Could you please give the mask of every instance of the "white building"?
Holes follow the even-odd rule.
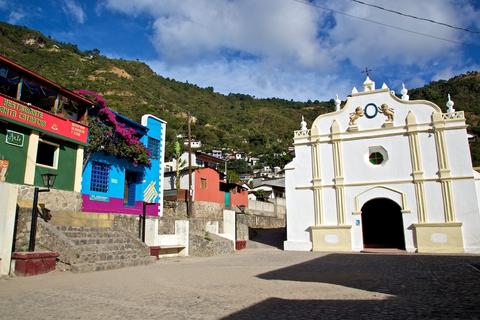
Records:
[[[453,109],[453,101],[448,98],[448,113],[443,113],[437,105],[428,101],[409,101],[407,90],[403,87],[401,100],[385,86],[375,91],[375,83],[367,77],[363,92],[359,92],[354,88],[344,107],[340,106],[340,99],[336,98],[336,111],[318,116],[309,130],[302,119],[301,130],[294,132],[295,159],[286,166],[287,240],[284,244],[285,250],[344,251],[359,251],[365,248],[398,248],[413,252],[480,252],[480,215],[476,184],[480,182],[478,173],[473,170],[469,150],[464,113]]]
[[[222,150],[212,150],[211,155],[217,158],[222,159],[223,159],[223,154]]]

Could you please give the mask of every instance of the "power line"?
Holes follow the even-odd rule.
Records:
[[[365,21],[371,23],[383,26],[389,28],[398,30],[414,34],[426,37],[435,39],[452,43],[461,44],[463,45],[463,42],[458,41],[450,39],[440,37],[411,30],[391,25],[374,20],[362,17],[357,16],[341,11],[322,6],[315,3],[308,2],[303,0],[291,0],[305,5],[316,7],[326,11],[334,12],[335,13],[353,18]]]
[[[369,3],[364,2],[359,0],[351,0],[351,1],[367,6],[373,7],[378,9],[396,14],[407,17],[432,23],[448,27],[450,28],[464,31],[477,34],[480,34],[480,31],[475,30],[471,30],[466,28],[455,26],[442,22],[437,21],[432,19],[424,18],[408,14],[398,11],[390,9],[377,5]]]

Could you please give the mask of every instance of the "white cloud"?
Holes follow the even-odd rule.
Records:
[[[250,61],[234,61],[230,62],[222,61],[199,63],[193,66],[170,66],[164,62],[158,61],[149,61],[148,63],[158,74],[184,82],[195,83],[202,87],[212,86],[216,92],[229,93],[248,93],[257,97],[274,97],[298,100],[330,100],[338,93],[343,94],[351,90],[351,83],[346,79],[342,79],[335,75],[322,75],[312,72],[306,72],[299,70],[285,73],[283,69],[268,66],[260,62]]]
[[[204,1],[194,0],[174,1],[170,0],[159,2],[149,0],[131,1],[119,1],[107,0],[107,7],[129,14],[149,14],[155,19],[153,41],[160,54],[168,61],[172,63],[181,63],[200,60],[207,55],[219,56],[225,50],[250,54],[270,62],[289,60],[302,66],[327,65],[331,60],[316,40],[317,28],[317,22],[320,16],[318,11],[291,1],[279,0],[252,0],[232,1],[214,0]]]
[[[221,92],[238,91],[250,93],[260,96],[275,96],[307,99],[315,96],[324,98],[346,88],[345,84],[352,77],[352,72],[367,66],[374,69],[387,69],[391,66],[400,66],[403,72],[435,67],[440,70],[454,64],[458,71],[462,46],[458,43],[438,40],[363,21],[290,0],[244,0],[238,1],[216,0],[163,0],[104,0],[103,8],[134,16],[146,16],[153,20],[151,39],[160,56],[156,70],[173,78],[190,81],[205,86],[212,86]],[[370,2],[410,14],[465,26],[478,24],[480,14],[466,1],[426,1],[408,0],[396,2],[385,0],[371,0]],[[351,1],[343,0],[317,3],[349,14],[437,37],[467,42],[469,36],[464,32],[426,22],[400,16],[357,4]],[[416,84],[422,82],[418,75],[411,75]],[[426,77],[426,71],[421,77]]]
[[[26,14],[20,9],[11,12],[8,17],[8,23],[12,24],[16,24],[26,16]]]
[[[460,48],[460,44],[436,39],[383,26],[340,15],[336,15],[337,24],[329,33],[331,39],[335,41],[332,52],[351,61],[355,66],[396,64],[425,66],[425,64]],[[367,7],[343,2],[335,2],[339,9],[353,15],[415,32],[429,35],[435,37],[461,42],[463,36],[460,31],[423,21],[413,19]],[[400,2],[384,1],[372,1],[386,7],[413,15],[453,23],[459,21],[457,17],[462,16],[462,11],[469,11],[462,7],[458,7],[448,1],[427,1],[405,0]],[[462,23],[473,22],[462,19]]]
[[[86,16],[86,15],[82,7],[77,3],[73,0],[64,0],[62,9],[63,8],[64,12],[72,16],[78,23],[82,24],[85,22]]]
[[[439,70],[433,75],[432,79],[433,81],[442,80],[447,80],[457,75],[465,73],[468,71],[480,70],[480,65],[476,64],[472,64],[474,65],[470,65],[463,67],[458,68],[455,66],[449,66],[445,68]]]

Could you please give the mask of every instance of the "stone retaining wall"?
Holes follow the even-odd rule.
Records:
[[[81,211],[82,205],[82,200],[81,193],[71,191],[67,191],[54,189],[50,189],[50,192],[43,192],[39,194],[38,203],[40,204],[44,204],[47,209],[54,211]],[[18,201],[21,202],[29,203],[31,208],[33,200],[34,186],[18,185],[19,192],[18,193]]]
[[[209,221],[218,221],[219,225],[219,232],[222,233],[223,227],[223,205],[215,203],[205,202],[200,201],[194,202],[192,217],[187,218],[187,209],[186,202],[180,201],[164,201],[164,210],[163,215],[159,220],[159,234],[170,234],[174,233],[175,220],[190,220],[190,232],[199,233],[205,231],[206,226]]]
[[[189,241],[189,252],[191,256],[213,256],[215,255],[233,253],[234,251],[234,245],[233,241],[229,240],[213,234],[204,232],[199,234],[190,234]]]
[[[50,211],[51,218],[50,222],[44,222],[40,216],[37,221],[53,225],[64,225],[78,227],[110,228],[124,230],[132,236],[138,238],[140,222],[139,216],[116,214],[104,214],[75,212],[60,212]],[[28,246],[31,221],[31,207],[20,206],[17,215],[16,223],[15,248],[18,251],[25,251]],[[156,217],[147,217],[147,219],[159,219]],[[37,234],[37,240],[40,235]]]
[[[61,252],[69,252],[67,249],[73,245],[68,239],[51,224],[44,221],[40,216],[37,221],[36,250],[58,250],[65,249]],[[19,207],[17,213],[14,251],[20,252],[28,250],[30,236],[31,222],[31,208]]]
[[[249,228],[257,228],[268,229],[285,228],[285,219],[283,218],[272,217],[255,215],[247,214],[236,214],[237,224],[237,240],[249,240]]]

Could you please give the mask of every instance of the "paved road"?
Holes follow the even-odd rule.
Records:
[[[210,319],[415,319],[419,318],[468,319],[480,319],[480,272],[470,264],[477,264],[480,269],[480,256],[383,255],[367,254],[326,254],[306,252],[287,252],[266,248],[247,250],[228,255],[210,258],[174,258],[162,260],[153,265],[140,267],[84,274],[74,274],[59,271],[35,277],[0,280],[0,319]]]

